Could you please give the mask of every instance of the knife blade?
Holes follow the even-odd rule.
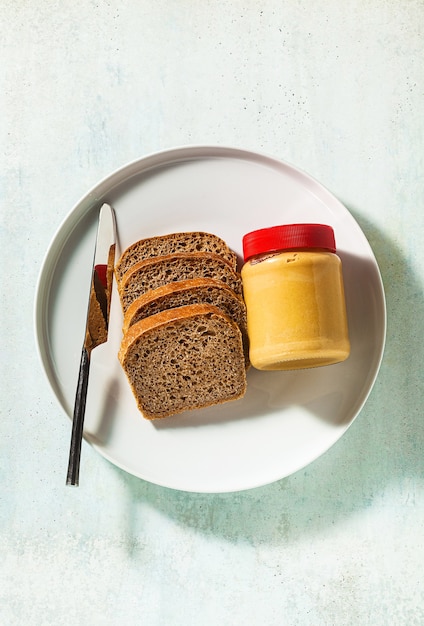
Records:
[[[92,350],[106,341],[108,337],[109,319],[116,245],[115,222],[114,210],[107,204],[103,204],[100,210],[88,302],[85,333],[80,363],[73,414],[71,438],[66,485],[79,486],[79,475],[81,451],[91,355]]]

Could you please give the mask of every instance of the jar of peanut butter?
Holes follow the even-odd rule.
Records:
[[[243,236],[244,265],[241,272],[247,312],[247,321],[250,344],[250,359],[253,366],[261,370],[287,370],[316,367],[341,362],[347,358],[350,351],[341,261],[336,252],[334,232],[330,226],[319,224],[291,224],[256,230]]]

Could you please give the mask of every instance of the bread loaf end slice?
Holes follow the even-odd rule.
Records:
[[[139,409],[146,419],[163,418],[189,410],[198,409],[242,398],[246,390],[246,376],[241,333],[237,325],[217,307],[206,304],[194,304],[167,310],[141,320],[129,328],[122,341],[119,358],[133,392]]]

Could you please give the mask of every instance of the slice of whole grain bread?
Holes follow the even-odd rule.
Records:
[[[237,325],[220,308],[207,304],[193,304],[166,310],[148,317],[129,327],[122,340],[119,358],[135,397],[138,408],[146,419],[164,418],[188,410],[203,408],[243,397],[246,390],[246,376],[241,332]]]

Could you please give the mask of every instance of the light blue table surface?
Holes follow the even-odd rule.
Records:
[[[163,0],[95,1],[3,0],[1,9],[0,70],[1,360],[0,485],[0,625],[239,626],[424,625],[424,422],[423,417],[424,139],[424,4],[417,0],[316,0],[231,0]],[[321,458],[287,479],[249,491],[223,495],[191,494],[154,486],[117,469],[84,442],[83,484],[76,490],[64,487],[70,428],[45,379],[34,345],[33,308],[36,283],[47,247],[63,218],[86,191],[119,166],[152,152],[185,144],[219,144],[265,152],[294,164],[319,180],[349,208],[370,241],[380,267],[386,291],[388,318],[386,351],[380,373],[367,404],[345,436]]]

